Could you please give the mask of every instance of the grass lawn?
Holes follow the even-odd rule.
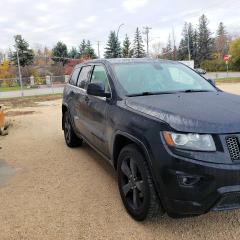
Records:
[[[231,83],[240,82],[240,77],[231,77],[227,78],[224,78],[216,79],[216,82],[219,83]]]
[[[15,91],[20,91],[21,89],[21,87],[17,86],[15,87],[0,87],[0,92],[4,92]],[[23,90],[27,90],[31,88],[23,87]]]

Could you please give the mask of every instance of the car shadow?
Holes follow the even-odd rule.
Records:
[[[233,211],[210,212],[206,214],[200,216],[183,218],[176,219],[169,217],[166,213],[164,216],[149,220],[137,223],[148,231],[152,231],[154,232],[158,229],[163,231],[167,231],[171,236],[173,235],[180,236],[179,239],[189,233],[190,235],[190,231],[196,235],[193,239],[212,239],[207,237],[212,235],[215,230],[214,240],[216,236],[223,239],[228,239],[222,236],[227,231],[229,235],[233,232],[239,231],[240,221],[240,210],[231,210]],[[115,171],[109,163],[99,154],[91,148],[88,144],[84,143],[80,149],[84,151],[100,168],[104,170],[109,177],[116,181],[116,187],[117,185],[117,175]],[[218,233],[215,229],[219,229]],[[228,232],[230,228],[231,232]],[[134,220],[131,221],[135,222]]]
[[[91,159],[94,159],[95,163],[96,163],[111,177],[116,180],[117,180],[117,177],[116,172],[110,163],[105,159],[97,152],[86,143],[84,141],[83,144],[80,149],[85,151],[86,155],[87,153]]]

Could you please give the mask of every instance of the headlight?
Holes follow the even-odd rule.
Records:
[[[184,134],[171,132],[163,131],[163,136],[166,142],[169,146],[172,146],[178,148],[190,150],[205,151],[216,151],[216,147],[213,139],[211,135],[205,134],[192,134],[194,133]]]

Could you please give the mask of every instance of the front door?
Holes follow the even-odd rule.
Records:
[[[86,101],[88,105],[88,127],[90,134],[91,139],[90,140],[93,145],[104,154],[108,156],[107,145],[107,136],[106,131],[107,121],[107,117],[109,105],[109,100],[104,97],[100,97],[91,95],[87,95],[86,97]],[[95,65],[92,74],[90,81],[92,83],[97,82],[101,82],[104,84],[106,93],[110,93],[110,86],[105,67],[102,65]]]

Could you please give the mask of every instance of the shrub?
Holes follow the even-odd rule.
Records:
[[[201,68],[206,70],[207,71],[213,72],[218,71],[226,71],[226,64],[223,60],[219,60],[216,59],[212,60],[205,60],[200,64]]]

